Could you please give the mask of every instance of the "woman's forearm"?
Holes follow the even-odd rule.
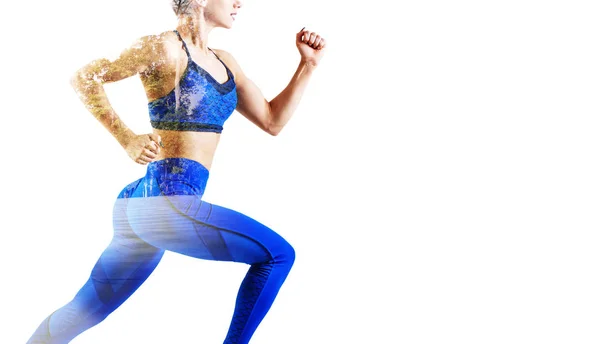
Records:
[[[306,88],[314,70],[317,67],[306,62],[301,61],[297,69],[290,82],[283,91],[269,102],[271,113],[272,132],[278,133],[286,124],[292,116],[298,105]]]
[[[71,85],[75,90],[80,99],[88,110],[111,134],[124,147],[134,134],[120,119],[112,107],[109,101],[101,81],[95,80],[93,73],[85,72],[85,68],[75,73],[71,80]]]

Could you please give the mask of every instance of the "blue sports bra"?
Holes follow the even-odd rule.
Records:
[[[226,68],[228,79],[225,83],[219,83],[205,70],[193,61],[185,43],[178,32],[174,30],[182,44],[188,59],[187,65],[179,84],[168,94],[153,101],[148,104],[151,126],[157,129],[181,131],[193,131],[222,133],[224,123],[231,115],[237,106],[237,96],[236,87],[233,75],[225,64],[212,49],[208,48]]]

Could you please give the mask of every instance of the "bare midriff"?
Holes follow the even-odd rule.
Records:
[[[161,138],[163,145],[155,161],[167,158],[185,158],[196,161],[203,165],[208,170],[210,170],[215,152],[220,139],[220,134],[212,132],[177,131],[153,129],[154,133],[158,134]]]

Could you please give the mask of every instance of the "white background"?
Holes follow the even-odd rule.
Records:
[[[272,309],[253,338],[253,343],[395,343],[402,344],[479,343],[600,343],[600,165],[599,161],[600,13],[595,1],[305,1],[247,0],[232,30],[214,30],[209,46],[229,50],[269,100],[288,83],[299,61],[293,35],[304,26],[328,38],[330,45],[293,118],[278,138],[267,135],[236,113],[226,124],[204,199],[244,212],[278,231],[296,247],[297,261]],[[166,0],[32,1],[3,3],[2,20],[2,197],[0,268],[2,275],[0,344],[24,343],[44,317],[73,298],[111,237],[111,207],[122,187],[145,174],[144,167],[133,163],[100,124],[86,112],[67,82],[74,71],[95,58],[113,56],[142,36],[175,28],[175,19]],[[102,323],[78,337],[71,343],[221,343],[226,333],[237,289],[247,267],[240,264],[201,261],[168,252],[154,274],[126,303]],[[106,86],[112,105],[136,133],[150,131],[145,98],[138,78]]]

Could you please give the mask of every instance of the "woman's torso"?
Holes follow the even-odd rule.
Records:
[[[174,31],[169,31],[158,36],[157,52],[148,68],[140,76],[151,109],[153,104],[159,103],[166,99],[178,99],[178,105],[180,110],[187,105],[180,101],[182,93],[185,100],[185,86],[180,83],[187,82],[188,89],[201,88],[196,93],[206,92],[212,96],[206,99],[200,99],[194,110],[202,116],[202,111],[211,111],[210,105],[217,110],[226,113],[217,113],[216,117],[221,116],[225,121],[235,106],[231,100],[237,101],[236,94],[228,94],[236,91],[232,74],[218,58],[215,54],[204,55],[188,39],[185,48]],[[209,170],[220,139],[220,132],[179,129],[175,130],[156,128],[153,123],[153,131],[160,136],[164,146],[155,160],[177,157],[181,157],[197,161]],[[179,114],[170,117],[180,123],[185,115]],[[229,107],[222,111],[219,102],[230,102]],[[156,118],[156,112],[173,112],[162,108],[150,113]],[[202,119],[197,119],[196,122],[202,122]],[[197,125],[202,123],[191,123]]]

